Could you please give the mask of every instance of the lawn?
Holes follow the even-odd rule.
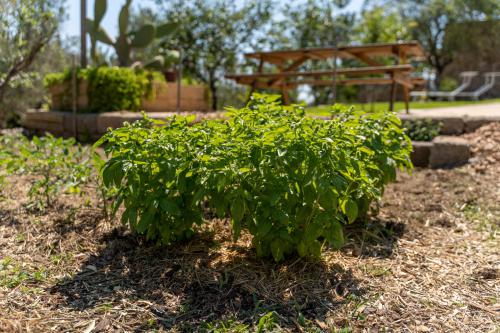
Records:
[[[500,99],[487,99],[489,100],[473,101],[441,101],[419,102],[410,102],[410,109],[426,109],[448,107],[461,106],[479,104],[497,103],[500,102]],[[353,103],[355,104],[346,103],[344,104],[353,105],[358,109],[370,111],[388,110],[388,102],[376,102],[371,104],[369,103]],[[312,106],[307,108],[307,113],[311,115],[321,116],[325,116],[329,115],[330,106],[323,105],[321,106]],[[404,102],[396,102],[394,107],[396,111],[401,111],[405,110],[405,106]]]

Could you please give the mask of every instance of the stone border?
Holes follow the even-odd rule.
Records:
[[[99,139],[106,132],[108,128],[117,128],[122,126],[126,122],[132,123],[143,118],[142,114],[138,112],[120,111],[114,112],[79,114],[76,115],[77,136],[79,140],[86,141],[91,141]],[[46,132],[59,136],[68,137],[72,137],[74,132],[74,122],[73,114],[69,112],[50,111],[40,110],[29,110],[21,116],[21,125],[29,131],[42,134]],[[147,115],[151,118],[157,120],[164,120],[169,117],[176,115],[186,116],[191,115],[196,115],[195,122],[204,119],[214,119],[222,117],[220,112],[190,112],[148,112]]]
[[[438,136],[431,142],[412,142],[413,150],[411,155],[411,159],[415,167],[447,168],[453,167],[467,163],[471,156],[470,145],[467,140],[459,137],[449,136]]]
[[[411,155],[412,162],[418,167],[447,167],[459,164],[466,163],[470,155],[470,146],[464,139],[450,136],[439,136],[431,142],[413,142],[413,151]],[[78,139],[82,141],[94,141],[100,138],[108,129],[121,127],[126,122],[131,123],[142,118],[142,113],[123,111],[94,114],[76,114]],[[38,134],[48,132],[58,136],[73,137],[73,115],[67,112],[31,110],[22,115],[21,124],[29,131]],[[223,117],[223,112],[185,112],[181,113],[167,112],[150,112],[146,114],[152,119],[163,120],[174,115],[196,115],[194,122],[204,119],[217,119]],[[479,127],[479,123],[473,123]]]
[[[500,122],[500,117],[492,116],[485,117],[481,116],[473,117],[469,116],[457,117],[450,117],[431,115],[399,114],[400,119],[403,121],[410,121],[423,120],[428,119],[436,123],[442,123],[441,134],[446,135],[460,135],[465,133],[469,133],[473,132],[480,127],[489,123],[494,122]]]

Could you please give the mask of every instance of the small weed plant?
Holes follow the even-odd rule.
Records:
[[[40,137],[34,137],[30,140],[24,136],[20,135],[4,136],[0,137],[0,154],[2,158],[0,168],[3,175],[16,173],[33,176],[28,193],[30,201],[30,206],[41,210],[54,204],[60,194],[64,192],[77,194],[81,192],[81,185],[88,182],[92,171],[88,149],[76,144],[74,139],[55,138],[51,135]]]
[[[165,245],[190,237],[198,225],[209,222],[203,219],[207,207],[221,218],[230,218],[234,239],[238,238],[242,229],[250,231],[258,256],[272,256],[277,262],[293,252],[303,256],[318,257],[326,246],[337,248],[343,245],[343,225],[353,222],[367,213],[371,202],[380,198],[387,183],[395,180],[397,169],[411,169],[410,154],[411,142],[400,127],[400,121],[394,113],[383,112],[365,113],[341,106],[333,107],[334,118],[328,121],[307,117],[300,106],[281,106],[277,96],[254,95],[247,107],[240,109],[228,109],[228,119],[223,121],[207,121],[193,125],[191,118],[175,117],[163,122],[147,119],[109,132],[95,145],[104,145],[109,158],[101,169],[104,185],[118,189],[113,210],[123,205],[125,209],[121,220],[138,233]]]
[[[435,122],[430,119],[421,119],[423,120],[408,121],[404,121],[403,125],[409,138],[414,141],[432,141],[435,137],[439,135],[442,127],[442,124],[439,122]]]

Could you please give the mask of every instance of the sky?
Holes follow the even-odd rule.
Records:
[[[67,10],[68,16],[66,22],[64,23],[62,31],[64,36],[69,37],[78,36],[80,32],[80,0],[67,0]],[[108,9],[102,23],[105,30],[113,37],[117,35],[117,28],[118,14],[122,6],[125,2],[125,0],[108,0]],[[360,11],[364,0],[351,0],[350,4],[342,11]],[[154,6],[154,2],[151,0],[141,0],[133,2],[133,6],[137,8],[140,2],[141,7],[145,7]],[[93,17],[93,8],[94,0],[87,0],[87,17]],[[288,0],[281,0],[284,1]]]

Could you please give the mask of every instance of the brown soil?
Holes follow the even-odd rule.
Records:
[[[269,260],[255,258],[248,234],[236,243],[231,242],[227,221],[215,221],[209,229],[203,230],[190,242],[162,249],[132,235],[118,223],[104,219],[94,195],[76,200],[74,196],[62,196],[58,205],[42,213],[27,209],[26,193],[29,179],[20,176],[9,177],[0,206],[0,331],[11,332],[111,332],[134,332],[151,331],[196,332],[213,325],[232,327],[224,332],[235,331],[238,323],[254,329],[263,314],[275,311],[275,330],[289,332],[327,332],[343,328],[355,331],[434,332],[495,332],[499,328],[500,300],[500,234],[500,173],[498,160],[491,161],[478,145],[484,143],[484,132],[497,139],[500,132],[484,128],[468,138],[474,143],[475,163],[452,170],[415,170],[412,175],[400,174],[398,182],[387,187],[378,217],[349,228],[347,245],[340,251],[327,251],[320,262],[293,258],[279,265]]]

